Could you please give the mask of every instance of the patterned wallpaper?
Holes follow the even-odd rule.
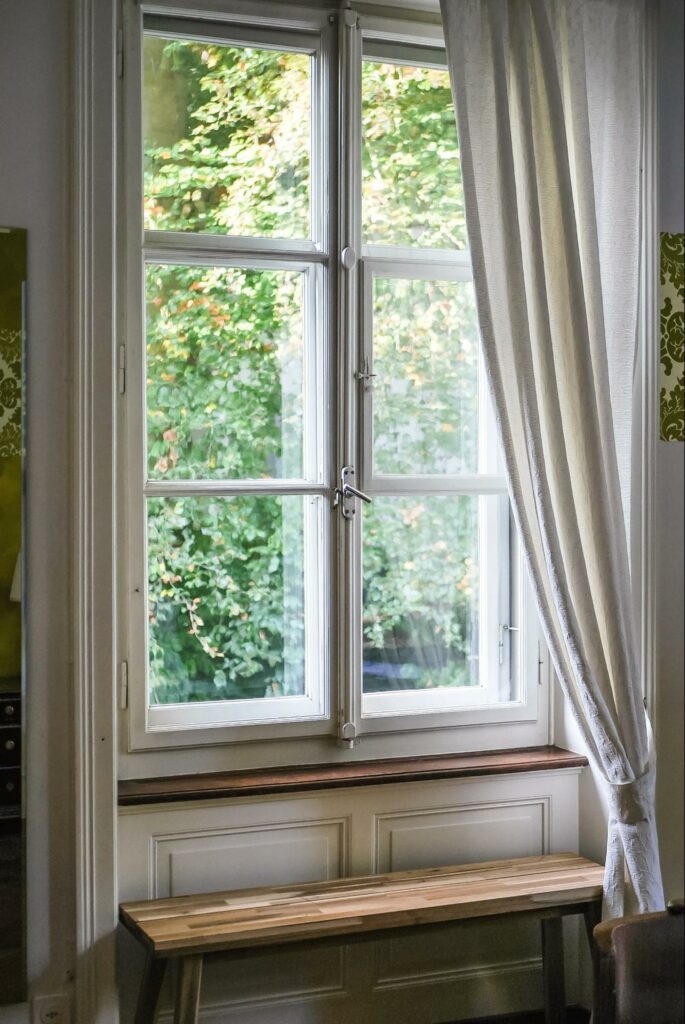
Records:
[[[24,331],[23,316],[23,293],[26,276],[26,232],[21,229],[0,228],[0,690],[5,682],[18,679],[21,672],[21,604],[13,599],[12,589],[21,546],[23,461],[22,416],[22,364]]]
[[[660,346],[661,379],[660,384],[660,435],[662,440],[685,440],[685,391],[684,334],[685,284],[684,233],[665,233],[661,233],[660,279],[661,283]]]

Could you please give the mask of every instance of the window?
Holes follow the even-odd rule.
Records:
[[[535,722],[538,646],[528,615],[496,433],[481,361],[460,179],[459,149],[445,58],[436,32],[344,15],[340,27],[324,13],[267,19],[257,6],[237,17],[231,8],[211,21],[135,13],[131,35],[136,73],[129,76],[126,118],[126,343],[120,351],[126,436],[128,569],[126,646],[132,749],[293,736],[331,736],[349,747],[360,737],[496,722]]]

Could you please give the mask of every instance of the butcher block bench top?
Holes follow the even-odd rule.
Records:
[[[272,886],[236,891],[125,903],[120,906],[120,921],[143,943],[154,958],[165,958],[321,939],[358,935],[368,932],[513,913],[536,913],[544,917],[546,911],[601,901],[604,867],[577,855],[564,853],[457,866],[401,872],[296,885]]]

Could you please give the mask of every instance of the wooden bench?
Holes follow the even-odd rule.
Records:
[[[287,949],[297,942],[301,947],[388,938],[409,927],[432,928],[450,922],[487,917],[534,916],[541,920],[546,1024],[561,1024],[565,1018],[562,916],[583,913],[589,938],[601,915],[603,867],[569,853],[293,885],[125,903],[120,906],[120,920],[147,948],[146,966],[138,1001],[135,1024],[153,1024],[167,960],[179,961],[174,1024],[197,1023],[203,962],[206,956],[219,954],[233,958]]]

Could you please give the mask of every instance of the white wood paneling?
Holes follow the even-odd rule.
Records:
[[[406,783],[264,798],[245,798],[121,809],[119,825],[120,900],[291,881],[303,881],[418,867],[578,849],[578,769],[472,779]],[[323,949],[314,956],[293,952],[235,962],[209,963],[204,974],[201,1021],[213,1024],[349,1024],[424,1024],[540,1007],[542,1000],[539,937],[535,921],[466,922],[420,936],[411,931],[393,941]],[[142,960],[141,951],[128,935],[120,936],[121,1023],[130,1024]],[[568,941],[569,999],[573,999],[577,945]],[[161,1023],[172,1020],[166,1009],[161,1016]]]
[[[227,889],[237,889],[251,886],[331,879],[344,874],[345,852],[345,820],[297,822],[280,825],[265,825],[196,832],[152,837],[152,855],[154,867],[153,890],[156,897],[172,896]]]
[[[469,807],[435,809],[429,810],[417,809],[378,815],[376,819],[376,868],[378,872],[409,870],[414,868],[476,862],[497,859],[502,856],[502,837],[506,835],[507,857],[530,856],[548,852],[549,797],[530,802],[510,802]]]

